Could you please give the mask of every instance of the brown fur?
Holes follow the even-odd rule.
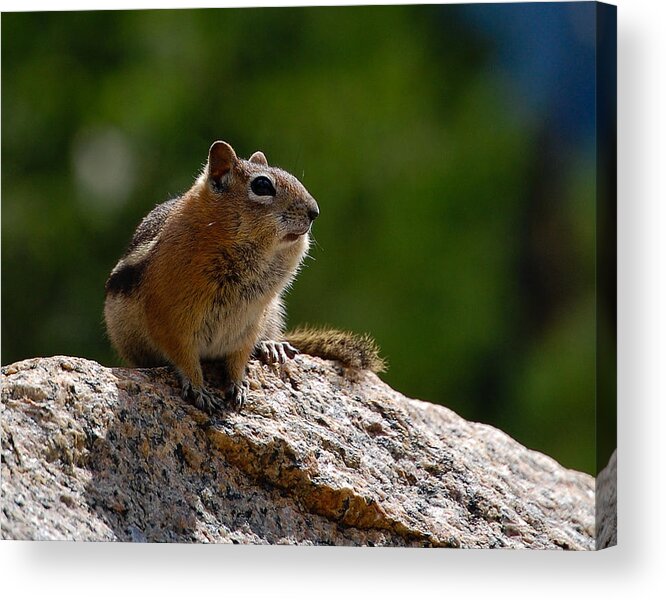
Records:
[[[158,206],[140,224],[128,249],[110,275],[106,287],[105,318],[110,339],[121,356],[131,365],[146,366],[170,364],[176,367],[183,384],[183,394],[200,407],[212,412],[218,409],[217,399],[204,388],[200,360],[205,359],[225,359],[229,380],[226,396],[238,406],[243,402],[245,369],[250,356],[261,346],[264,358],[277,357],[281,362],[294,353],[286,341],[278,341],[283,334],[284,314],[281,296],[294,277],[309,246],[309,228],[318,211],[317,203],[297,179],[282,170],[268,166],[265,156],[258,151],[248,161],[239,159],[229,144],[217,142],[211,147],[206,167],[191,189],[181,197]],[[380,363],[361,359],[361,337],[355,343],[338,344],[339,348],[354,348],[353,366],[374,368]],[[254,179],[267,176],[276,193],[254,192]],[[328,357],[335,358],[333,332],[326,332],[323,348]],[[295,338],[303,342],[303,352],[314,347],[314,333]]]
[[[300,327],[285,334],[284,339],[302,352],[312,355],[341,362],[344,366],[357,369],[368,369],[376,373],[386,371],[386,362],[379,354],[379,349],[373,338],[366,334],[362,335],[331,329],[315,329],[308,327]]]

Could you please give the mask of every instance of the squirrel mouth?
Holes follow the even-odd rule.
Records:
[[[309,229],[309,228],[303,231],[295,233],[291,233],[284,236],[283,240],[289,242],[293,242],[307,233],[308,233]]]

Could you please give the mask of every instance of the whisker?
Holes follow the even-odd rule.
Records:
[[[311,234],[310,237],[311,241],[313,242],[316,247],[322,251],[324,251],[324,249],[323,247],[314,236],[314,235]]]

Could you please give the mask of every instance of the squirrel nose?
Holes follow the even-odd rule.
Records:
[[[309,209],[308,211],[308,215],[311,221],[314,221],[319,215],[319,210],[317,206],[315,204],[315,206]]]

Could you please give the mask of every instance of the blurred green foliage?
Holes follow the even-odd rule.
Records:
[[[244,157],[261,148],[272,162],[296,174],[318,200],[322,214],[314,229],[315,245],[287,300],[290,324],[326,324],[374,334],[391,364],[383,379],[407,395],[445,404],[467,418],[495,424],[528,446],[546,452],[567,466],[594,472],[595,248],[594,164],[587,149],[566,158],[553,171],[544,160],[543,124],[508,109],[516,100],[508,78],[484,67],[493,48],[469,29],[453,7],[370,7],[3,14],[2,26],[2,363],[37,355],[72,354],[117,364],[102,327],[103,283],[140,219],[156,204],[187,189],[205,160],[211,141],[224,138]]]

